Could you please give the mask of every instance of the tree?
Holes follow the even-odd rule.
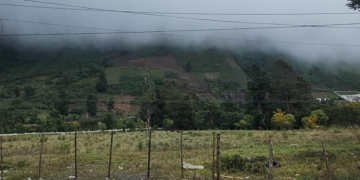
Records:
[[[96,88],[98,92],[106,92],[107,90],[107,83],[106,74],[102,72],[99,77],[98,82],[96,85]]]
[[[356,125],[360,124],[360,103],[356,102],[352,102],[345,105],[342,105],[332,111],[336,111],[336,113],[335,117],[332,118],[336,120],[335,123],[337,124],[349,126],[350,125]]]
[[[253,124],[254,118],[254,117],[248,114],[247,113],[239,123],[241,124],[237,124],[239,127],[244,128],[248,128]]]
[[[107,114],[103,120],[102,119],[103,124],[104,122],[106,126],[106,129],[113,129],[117,127],[117,121],[112,114]]]
[[[217,126],[219,127],[220,123],[217,118],[219,114],[220,104],[216,101],[210,100],[212,101],[207,102],[205,105],[206,110],[208,110],[210,117],[210,122],[212,126],[213,129],[214,127]]]
[[[31,97],[35,95],[36,93],[35,87],[34,89],[33,87],[29,85],[25,87],[24,88],[25,94],[27,97]]]
[[[255,120],[254,125],[257,126],[267,126],[268,122],[266,120],[270,119],[271,114],[272,110],[270,107],[270,94],[272,91],[270,79],[266,73],[258,66],[255,63],[251,68],[249,75],[249,80],[247,83],[248,90],[249,90],[247,94],[248,102],[251,104],[248,104],[248,110],[252,113],[254,114]]]
[[[54,104],[56,110],[57,110],[63,115],[67,116],[68,114],[69,104],[70,104],[68,96],[64,91],[61,91],[58,96],[59,99],[56,103],[55,101],[55,106]]]
[[[326,125],[329,119],[329,118],[325,113],[323,110],[320,109],[318,110],[313,111],[312,110],[311,115],[315,115],[317,117],[317,121],[319,125],[321,124]]]
[[[271,119],[271,123],[276,127],[280,129],[285,129],[283,128],[289,127],[291,129],[292,126],[295,121],[295,117],[291,114],[285,114],[281,109],[277,109],[277,110],[273,112],[273,117]]]
[[[116,109],[115,108],[115,101],[112,99],[111,98],[107,104],[107,107],[109,111],[112,110]]]
[[[241,120],[240,122],[234,124],[237,128],[242,129],[246,129],[247,126],[248,128],[248,124],[245,120]]]
[[[144,75],[143,88],[143,92],[144,96],[143,96],[145,104],[144,102],[143,106],[144,104],[144,109],[146,109],[146,121],[148,130],[150,131],[151,124],[151,114],[155,107],[154,103],[156,100],[156,95],[155,90],[154,83],[150,77],[145,77]]]
[[[259,114],[263,114],[263,112],[265,101],[268,97],[268,93],[269,94],[271,90],[270,81],[265,72],[264,72],[256,65],[252,65],[250,73],[249,80],[247,83],[247,85],[249,92],[248,94],[251,96],[251,100],[256,107],[258,115]]]
[[[173,127],[174,121],[171,119],[167,119],[169,118],[165,119],[164,119],[163,123],[163,127],[167,130],[171,130]]]
[[[285,108],[287,113],[295,112],[294,107],[297,107],[301,109],[307,106],[301,105],[301,103],[306,102],[311,99],[310,87],[304,78],[297,76],[293,69],[289,64],[282,60],[279,60],[274,63],[272,70],[272,76],[273,80],[272,85],[274,90],[273,97],[281,104],[278,104]]]
[[[97,98],[93,95],[88,95],[87,100],[87,110],[88,112],[91,116],[95,116],[97,112],[97,100],[98,102]]]
[[[309,116],[311,117],[305,117],[301,119],[302,122],[304,127],[307,128],[314,129],[318,126],[316,126],[317,120],[317,116],[313,114],[311,115]]]
[[[20,88],[19,87],[15,87],[13,91],[15,96],[18,97],[20,96]]]
[[[360,9],[360,0],[347,0],[349,1],[346,5],[350,8],[356,10]]]
[[[196,95],[196,94],[190,92],[183,96],[181,100],[178,102],[173,103],[172,106],[173,112],[171,112],[171,115],[174,121],[174,125],[176,128],[183,129],[195,129],[199,128],[195,126],[195,121],[194,123],[195,117],[195,111],[199,104],[199,99]]]
[[[221,110],[220,117],[221,120],[219,126],[217,126],[221,129],[236,129],[235,123],[240,121],[243,117],[243,114],[239,112],[226,112]]]

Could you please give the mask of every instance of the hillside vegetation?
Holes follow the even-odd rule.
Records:
[[[235,51],[215,48],[181,47],[170,45],[149,45],[131,49],[99,49],[91,46],[84,48],[70,47],[53,50],[18,50],[7,45],[0,55],[1,70],[0,75],[0,106],[2,114],[1,119],[7,122],[7,132],[50,131],[69,131],[77,129],[99,129],[143,127],[146,116],[145,108],[151,108],[152,126],[173,129],[206,129],[210,128],[233,129],[253,129],[264,128],[269,129],[300,128],[305,126],[302,119],[311,115],[312,111],[321,110],[329,117],[326,122],[316,119],[318,125],[330,125],[334,124],[349,125],[358,125],[357,117],[343,122],[343,115],[351,117],[359,113],[358,104],[346,105],[338,105],[336,102],[342,99],[331,91],[336,90],[358,91],[360,86],[358,79],[360,70],[355,62],[353,66],[341,62],[330,65],[321,65],[314,63],[308,63],[284,53],[276,52],[268,52],[252,49],[242,49]],[[154,88],[155,100],[149,106],[144,100],[144,76],[150,78]],[[294,120],[286,120],[286,124],[275,124],[271,117],[280,111],[284,116],[288,114],[294,116]],[[315,102],[314,97],[328,98],[335,101],[323,103]],[[287,72],[285,76],[279,72]],[[350,109],[351,113],[345,113]]]

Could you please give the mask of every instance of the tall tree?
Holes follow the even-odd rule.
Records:
[[[116,109],[115,108],[115,101],[112,99],[111,98],[107,104],[107,107],[109,111],[112,110]]]
[[[107,90],[107,83],[106,74],[103,72],[101,72],[99,77],[98,82],[96,85],[96,88],[98,92],[106,92]]]
[[[88,113],[92,116],[95,116],[97,112],[97,102],[98,102],[97,98],[93,95],[88,95],[87,100],[87,109]]]
[[[271,91],[270,80],[266,73],[262,70],[256,65],[252,65],[250,73],[249,80],[247,83],[248,91],[249,89],[248,95],[250,96],[252,104],[257,109],[257,113],[261,115],[264,114],[264,110],[266,105],[266,102],[269,98],[269,94]]]
[[[58,96],[58,100],[59,99],[56,103],[55,101],[55,105],[54,105],[56,110],[58,110],[61,114],[66,116],[67,114],[68,116],[68,110],[70,102],[69,101],[68,95],[63,91],[61,91]]]
[[[196,107],[200,106],[199,105],[199,98],[193,93],[187,93],[182,99],[177,102],[171,105],[174,105],[173,109],[172,116],[174,120],[174,124],[177,128],[182,129],[195,129],[199,128],[195,126],[195,121],[194,123]]]
[[[156,97],[154,83],[152,79],[151,79],[149,75],[148,77],[144,76],[144,79],[143,90],[146,112],[146,122],[149,134],[149,138],[148,155],[148,164],[147,168],[148,168],[147,174],[147,178],[150,178],[150,166],[151,144],[151,131],[152,133],[151,127],[151,123],[150,125],[151,119],[151,112],[153,108],[154,104],[155,100],[156,102]]]
[[[274,91],[273,96],[280,107],[281,105],[286,109],[286,113],[290,113],[296,106],[299,110],[304,108],[304,103],[311,101],[310,87],[304,78],[300,77],[295,73],[293,69],[289,64],[282,60],[277,60],[274,64],[272,68],[272,77],[273,81],[272,84]]]

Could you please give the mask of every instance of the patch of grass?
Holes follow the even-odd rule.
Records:
[[[131,76],[135,77],[140,75],[150,75],[153,77],[164,77],[164,73],[160,71],[156,70],[150,70],[133,68],[121,67],[113,67],[105,70],[107,80],[109,85],[118,84],[119,84],[119,77],[122,76]]]
[[[228,157],[238,154],[246,161],[262,155],[267,156],[269,152],[268,147],[269,138],[273,138],[274,159],[280,162],[283,167],[274,169],[275,177],[279,179],[318,179],[322,177],[324,168],[318,168],[321,164],[322,148],[319,139],[323,139],[329,155],[331,169],[334,171],[334,177],[350,179],[359,175],[356,169],[360,157],[357,152],[360,148],[360,140],[353,136],[358,133],[349,129],[342,129],[340,133],[334,134],[335,128],[327,131],[287,131],[285,137],[281,131],[218,131],[221,135],[221,155]],[[127,133],[115,133],[114,138],[112,177],[118,179],[122,177],[146,173],[147,156],[146,149],[148,145],[147,132],[129,132]],[[9,168],[9,173],[5,175],[7,179],[16,180],[26,171],[26,177],[36,177],[36,170],[38,166],[38,158],[40,147],[40,136],[25,135],[27,136],[5,137],[4,147],[5,151],[5,166]],[[111,137],[109,133],[99,133],[95,134],[78,134],[79,177],[83,179],[102,179],[103,174],[107,171],[107,163]],[[153,144],[152,153],[152,173],[153,179],[176,179],[180,176],[179,163],[179,150],[180,134],[175,132],[155,131],[152,140]],[[74,140],[73,134],[67,135],[46,135],[48,140],[44,143],[44,179],[63,179],[73,172]],[[183,131],[184,162],[197,165],[205,165],[205,170],[196,170],[196,175],[202,179],[211,179],[212,155],[212,131]],[[224,174],[236,177],[250,176],[256,179],[261,179],[266,175],[262,174],[264,162],[260,162],[243,166],[243,170],[234,168]],[[195,173],[191,170],[185,170],[185,178],[190,179]],[[288,146],[291,144],[298,144],[299,146]],[[35,176],[29,173],[33,172]]]

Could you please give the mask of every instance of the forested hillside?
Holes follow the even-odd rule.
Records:
[[[296,58],[288,54],[279,52],[269,52],[253,49],[240,49],[236,51],[218,48],[207,48],[175,46],[168,45],[150,45],[133,48],[120,48],[70,47],[53,50],[25,49],[20,50],[7,45],[0,53],[0,96],[1,120],[5,123],[4,132],[52,131],[71,131],[77,129],[91,130],[96,129],[127,128],[144,127],[149,111],[152,126],[170,129],[219,129],[298,128],[310,125],[303,119],[320,111],[328,116],[328,120],[318,120],[316,124],[358,124],[357,118],[344,121],[343,113],[348,112],[347,116],[355,116],[359,112],[359,104],[339,105],[340,98],[331,91],[338,90],[347,90],[356,91],[360,89],[360,67],[355,63],[351,65],[339,61],[326,64],[319,64],[303,59]],[[145,98],[144,79],[150,79],[151,89],[153,96],[151,101]],[[320,94],[332,100],[320,103],[314,99]],[[277,122],[274,118],[277,112],[283,118]]]

